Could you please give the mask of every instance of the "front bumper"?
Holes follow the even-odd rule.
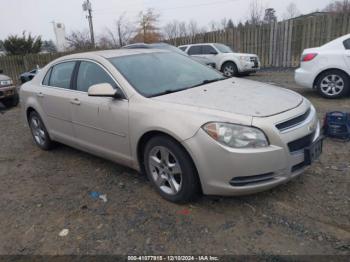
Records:
[[[255,62],[251,61],[241,61],[239,71],[242,73],[255,72],[259,70],[260,70],[260,62],[258,61]]]
[[[5,87],[0,87],[0,99],[4,99],[14,96],[16,93],[16,87],[14,86],[9,86]]]
[[[285,183],[301,174],[305,168],[304,160],[305,162],[304,150],[291,153],[288,147],[288,143],[307,135],[313,134],[313,142],[319,137],[319,124],[317,127],[318,132],[314,130],[310,131],[310,124],[314,125],[318,122],[315,111],[312,116],[298,128],[282,134],[274,126],[269,128],[266,126],[271,126],[271,122],[278,122],[279,115],[270,119],[258,119],[254,121],[253,125],[259,127],[264,130],[268,137],[271,145],[269,147],[260,149],[235,149],[223,146],[211,138],[204,130],[200,129],[194,137],[184,141],[184,145],[190,153],[195,163],[200,177],[203,193],[207,195],[221,195],[225,196],[244,195],[251,194],[267,190],[283,183]]]

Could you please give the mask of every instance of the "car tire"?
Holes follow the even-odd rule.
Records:
[[[145,147],[143,162],[146,173],[153,186],[160,195],[166,200],[177,203],[186,203],[194,199],[199,194],[200,185],[196,169],[191,158],[184,148],[176,141],[166,136],[158,136],[150,139]]]
[[[232,62],[228,62],[224,63],[221,69],[221,72],[227,77],[231,77],[238,76],[238,69],[236,64]]]
[[[55,144],[54,143],[50,138],[49,134],[41,118],[37,112],[36,111],[32,111],[29,115],[28,121],[31,130],[32,136],[36,145],[43,150],[49,150],[53,148]]]
[[[350,88],[349,84],[350,86],[349,76],[345,73],[339,70],[330,70],[323,73],[317,78],[316,85],[317,90],[320,95],[326,98],[334,99],[343,97],[349,94]]]

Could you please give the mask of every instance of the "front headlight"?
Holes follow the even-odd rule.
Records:
[[[250,62],[250,57],[248,56],[240,56],[240,60],[244,62]]]
[[[269,145],[268,141],[265,135],[262,131],[257,128],[239,125],[226,123],[208,123],[202,127],[208,135],[212,137],[213,139],[226,146],[234,148],[259,148],[268,147]]]

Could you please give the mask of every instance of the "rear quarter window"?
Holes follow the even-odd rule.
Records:
[[[49,84],[50,77],[52,69],[51,67],[47,72],[43,80],[42,84],[48,86]]]
[[[348,40],[343,41],[343,46],[344,44],[345,49],[350,50],[350,39],[346,39]]]

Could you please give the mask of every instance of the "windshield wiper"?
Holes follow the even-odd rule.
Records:
[[[228,78],[225,77],[220,77],[222,78],[217,78],[209,80],[205,80],[200,83],[190,87],[191,88],[197,87],[211,83],[225,80]]]
[[[163,91],[159,93],[154,94],[149,96],[149,98],[160,96],[164,95],[178,92],[183,91],[189,88],[183,88],[181,89],[170,89]]]
[[[169,89],[149,96],[149,98],[160,96],[164,95],[178,92],[193,88],[201,86],[207,84],[224,80],[228,79],[225,77],[221,77],[223,78],[217,78],[209,80],[205,80],[200,83],[189,87],[178,89]]]

